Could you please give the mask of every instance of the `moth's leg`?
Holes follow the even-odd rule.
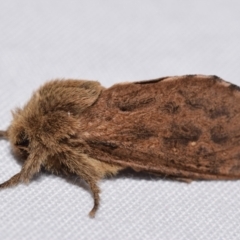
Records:
[[[92,210],[89,212],[89,216],[91,217],[95,217],[96,212],[98,209],[99,208],[100,196],[99,197],[100,190],[97,184],[97,180],[94,176],[93,174],[92,176],[90,172],[90,174],[82,171],[77,171],[79,170],[75,169],[75,173],[81,178],[88,184],[93,195],[94,203]],[[89,169],[88,170],[89,172]]]
[[[4,188],[11,187],[20,183],[21,182],[29,182],[33,175],[39,172],[41,167],[41,159],[37,158],[37,155],[30,155],[23,165],[23,166],[20,172],[16,174],[4,183],[0,184],[0,188]]]
[[[92,209],[89,213],[90,218],[91,217],[94,217],[99,207],[100,198],[99,196],[100,190],[98,186],[97,187],[97,182],[92,179],[83,179],[88,183],[93,195],[94,200],[94,204]]]
[[[8,180],[1,184],[0,183],[0,188],[4,188],[11,187],[19,183],[20,181],[20,173],[19,173],[17,174],[16,174]]]
[[[94,217],[97,210],[98,210],[100,199],[99,195],[100,191],[99,186],[98,188],[97,181],[102,177],[98,175],[100,174],[99,173],[96,168],[90,164],[89,165],[89,160],[83,156],[76,156],[76,159],[74,156],[71,161],[67,160],[64,161],[64,165],[66,165],[69,171],[69,172],[73,173],[77,175],[81,178],[88,184],[93,195],[94,200],[94,204],[92,209],[89,213],[89,217]]]

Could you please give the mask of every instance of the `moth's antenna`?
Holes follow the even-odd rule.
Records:
[[[0,130],[0,138],[7,138],[7,131],[4,131]]]

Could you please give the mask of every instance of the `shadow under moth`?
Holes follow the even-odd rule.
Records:
[[[146,81],[116,84],[109,88],[102,87],[99,82],[79,80],[56,80],[48,82],[35,92],[29,102],[21,109],[16,109],[13,113],[13,120],[6,131],[0,131],[0,136],[9,140],[15,152],[24,160],[21,171],[0,185],[0,188],[10,187],[21,182],[27,182],[43,168],[52,173],[67,175],[75,174],[86,181],[93,193],[94,205],[89,216],[94,216],[99,205],[99,188],[97,184],[98,180],[108,175],[114,175],[123,169],[128,168],[175,179],[189,181],[197,179],[240,179],[240,88],[215,76],[193,75],[186,76],[168,77]]]

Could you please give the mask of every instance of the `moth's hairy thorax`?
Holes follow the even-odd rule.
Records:
[[[69,81],[55,81],[48,83],[34,93],[30,101],[25,105],[23,109],[18,109],[14,112],[12,123],[8,130],[8,135],[14,149],[21,155],[26,157],[29,153],[35,149],[39,151],[48,153],[43,165],[48,170],[57,173],[69,174],[69,167],[60,160],[70,158],[72,154],[79,157],[79,164],[88,165],[87,155],[84,153],[86,145],[81,138],[82,126],[79,117],[84,110],[95,102],[103,89],[98,82],[74,81]],[[104,163],[98,163],[95,159],[90,159],[89,164],[93,167],[101,168],[99,178],[106,174],[117,173],[111,166],[108,169],[108,164]]]

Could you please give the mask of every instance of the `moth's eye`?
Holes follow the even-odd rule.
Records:
[[[29,146],[29,140],[27,135],[23,132],[22,132],[18,135],[15,145],[21,148],[21,147],[26,148]]]
[[[28,147],[29,145],[29,140],[27,139],[23,139],[15,144],[17,145],[15,146],[24,147]]]

